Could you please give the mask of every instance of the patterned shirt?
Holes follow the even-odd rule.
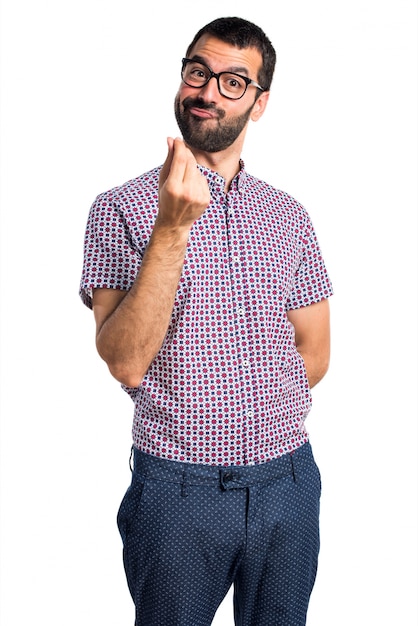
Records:
[[[258,464],[291,452],[309,440],[304,423],[311,406],[311,395],[303,360],[295,348],[293,328],[285,313],[330,297],[332,289],[310,218],[304,208],[289,195],[248,174],[241,161],[241,169],[225,194],[225,180],[217,172],[198,166],[210,185],[211,203],[191,229],[182,272],[168,329],[162,346],[138,388],[123,387],[134,400],[133,441],[137,448],[155,456],[186,462],[225,466]],[[84,262],[80,291],[83,302],[92,307],[92,288],[130,289],[137,275],[158,211],[158,168],[98,196],[91,208],[86,229]]]

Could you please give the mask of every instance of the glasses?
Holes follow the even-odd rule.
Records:
[[[204,64],[193,59],[183,58],[181,76],[184,83],[190,87],[195,88],[201,88],[208,84],[212,77],[216,78],[219,92],[223,96],[230,99],[236,100],[243,97],[249,85],[252,85],[261,91],[265,91],[259,84],[247,77],[234,73],[225,71],[219,73],[215,73],[208,67]]]

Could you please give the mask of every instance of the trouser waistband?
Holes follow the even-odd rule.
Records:
[[[297,472],[314,461],[311,447],[309,443],[305,443],[293,452],[261,464],[248,466],[235,466],[225,467],[185,463],[164,459],[147,454],[133,447],[133,471],[147,478],[176,483],[186,483],[190,485],[219,484],[226,489],[248,487],[255,484],[266,482],[280,478],[290,474],[294,477]]]

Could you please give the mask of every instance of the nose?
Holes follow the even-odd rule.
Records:
[[[207,84],[201,87],[199,91],[200,91],[201,97],[208,101],[213,102],[219,99],[220,95],[218,87],[217,78],[213,75],[209,80]]]

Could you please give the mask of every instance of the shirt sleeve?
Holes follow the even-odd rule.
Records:
[[[92,309],[92,293],[94,288],[108,288],[124,290],[129,290],[137,275],[142,259],[141,252],[135,244],[125,220],[123,212],[111,190],[98,196],[90,209],[85,233],[83,266],[79,293],[82,300],[85,305]]]
[[[295,273],[293,286],[287,301],[287,310],[297,309],[302,307],[307,306],[328,298],[333,294],[333,289],[312,224],[308,219],[308,226],[305,237],[302,242],[303,247],[300,262]]]

